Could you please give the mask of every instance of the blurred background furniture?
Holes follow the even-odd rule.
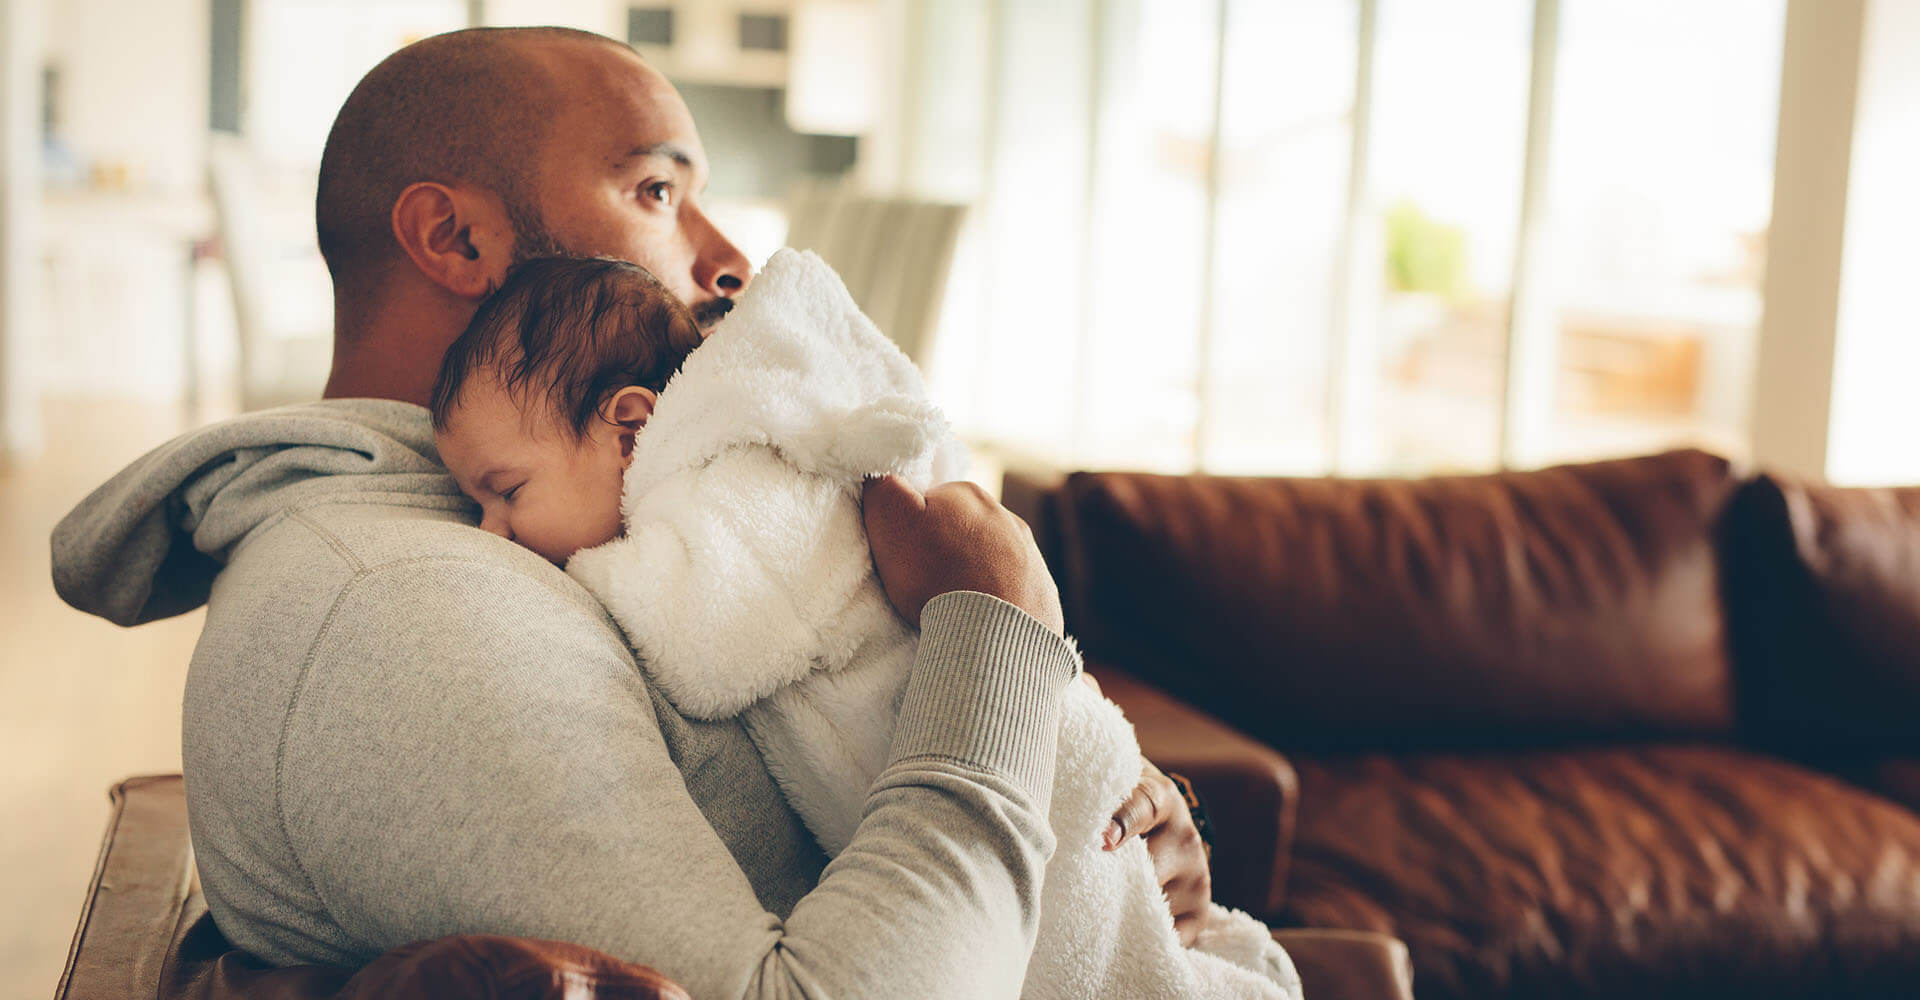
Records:
[[[1217,811],[1215,897],[1281,926],[1342,927],[1394,935],[1409,945],[1421,998],[1914,996],[1920,989],[1920,647],[1920,489],[1841,489],[1770,476],[1742,480],[1717,456],[1687,451],[1537,471],[1414,480],[1275,479],[1104,473],[1011,473],[1004,501],[1032,523],[1061,585],[1067,621],[1108,693],[1138,720],[1182,716],[1183,743],[1141,736],[1149,757],[1188,774]]]
[[[498,1000],[686,1000],[686,992],[653,970],[569,943],[466,934],[396,948],[362,970],[315,967],[272,969],[228,944],[210,917],[194,871],[181,776],[161,775],[126,779],[111,790],[112,814],[55,1000],[324,1000],[401,1000],[405,998],[488,997]],[[1294,931],[1275,934],[1294,956],[1313,1000],[1411,1000],[1406,948],[1377,933]]]
[[[965,204],[873,195],[834,180],[808,180],[797,184],[789,199],[788,246],[814,251],[837,271],[864,313],[918,365],[927,365],[954,255],[968,213]]]
[[[332,284],[315,243],[313,209],[317,175],[310,167],[277,165],[261,157],[240,137],[218,133],[209,138],[208,167],[219,240],[228,272],[237,342],[240,405],[245,411],[318,399],[332,365]]]

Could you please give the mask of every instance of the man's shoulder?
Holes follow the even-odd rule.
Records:
[[[402,503],[320,503],[292,507],[238,546],[214,587],[197,660],[213,674],[252,673],[291,674],[326,648],[348,657],[377,655],[376,647],[413,643],[413,652],[460,659],[490,652],[502,655],[543,645],[590,646],[596,656],[631,661],[619,630],[602,606],[568,575],[537,555],[471,525],[462,509]],[[463,648],[460,637],[508,627],[515,641],[495,643],[492,649]]]
[[[365,584],[370,576],[388,584],[397,579],[469,603],[525,600],[531,591],[554,596],[598,618],[604,614],[588,593],[557,567],[536,554],[474,526],[462,506],[440,502],[407,502],[413,498],[399,497],[378,502],[320,502],[290,508],[280,520],[237,551],[229,569],[255,579],[313,574],[316,558],[330,564],[328,575],[342,588]],[[473,586],[483,576],[486,586]]]

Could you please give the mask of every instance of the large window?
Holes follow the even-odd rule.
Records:
[[[904,172],[904,186],[951,195],[953,184],[919,184],[935,164],[980,162],[980,217],[966,257],[980,263],[972,302],[954,308],[938,358],[967,357],[934,378],[975,438],[1074,465],[1256,473],[1415,474],[1596,457],[1691,442],[1742,457],[1768,220],[1785,0],[1211,0],[946,0],[908,48],[952,55],[926,26],[974,16],[985,29],[978,90],[985,123],[963,151]],[[942,130],[928,115],[913,125],[921,140]]]
[[[1696,443],[1738,457],[1747,451],[1746,423],[1770,209],[1784,4],[1731,0],[1565,0],[1558,65],[1551,198],[1555,294],[1552,321],[1560,358],[1543,457],[1578,457]]]
[[[1459,0],[1442,4],[1412,0],[1380,0],[1373,57],[1370,154],[1363,179],[1371,211],[1356,223],[1373,229],[1365,244],[1373,259],[1354,261],[1357,297],[1377,296],[1377,310],[1358,313],[1348,335],[1356,340],[1341,468],[1367,473],[1488,468],[1498,463],[1509,323],[1526,145],[1532,11],[1530,0]]]
[[[1341,272],[1337,252],[1344,239],[1353,137],[1352,110],[1356,77],[1358,13],[1351,0],[1313,0],[1282,5],[1259,0],[1235,0],[1228,7],[1221,71],[1220,157],[1212,293],[1212,322],[1197,454],[1184,457],[1220,471],[1307,473],[1323,470],[1329,463],[1331,344]]]

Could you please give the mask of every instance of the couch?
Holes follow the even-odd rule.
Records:
[[[1183,712],[1193,738],[1142,733],[1147,755],[1192,777],[1213,816],[1215,897],[1282,927],[1344,928],[1393,935],[1409,946],[1420,1000],[1522,997],[1920,997],[1920,490],[1841,489],[1774,476],[1741,476],[1715,455],[1687,451],[1534,471],[1412,480],[1291,479],[1010,471],[1004,501],[1031,522],[1060,584],[1068,623],[1106,689],[1136,719]]]

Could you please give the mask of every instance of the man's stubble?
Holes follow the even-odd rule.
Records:
[[[509,275],[528,261],[536,258],[554,256],[596,256],[590,253],[567,247],[551,234],[539,211],[518,198],[505,198],[505,209],[515,237],[513,254],[509,264]],[[687,305],[696,323],[702,330],[712,327],[733,308],[734,301],[727,297],[717,297],[705,302]]]

